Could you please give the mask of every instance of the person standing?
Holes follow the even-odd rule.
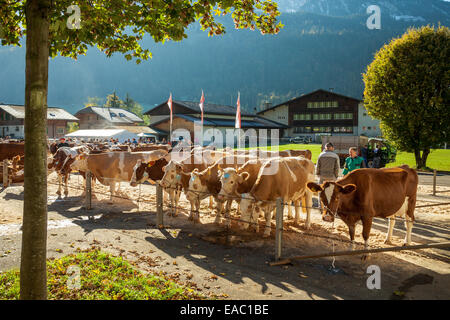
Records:
[[[62,137],[58,140],[60,141],[58,145],[57,146],[58,149],[62,147],[70,147],[68,143],[66,141],[65,143],[65,138]]]
[[[343,173],[344,176],[354,170],[366,167],[363,158],[357,155],[357,148],[352,146],[349,150],[349,154],[350,156],[345,159],[345,164],[344,168]]]
[[[319,177],[319,184],[322,184],[328,181],[333,182],[337,180],[339,174],[340,164],[340,160],[338,155],[334,151],[334,147],[332,143],[328,142],[325,147],[324,151],[318,156],[315,172],[316,176]],[[320,200],[320,196],[319,194],[318,204],[322,211],[323,207],[322,203]],[[326,190],[331,190],[330,187]],[[325,192],[331,192],[327,191]]]
[[[340,165],[339,157],[334,151],[334,145],[330,142],[325,145],[325,150],[319,155],[316,166],[316,174],[319,178],[319,185],[326,181],[336,181],[338,177],[339,173]]]

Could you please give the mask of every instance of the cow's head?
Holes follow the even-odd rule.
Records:
[[[241,215],[241,219],[240,225],[241,229],[245,230],[249,228],[250,223],[254,223],[255,221],[255,216],[254,218],[255,210],[255,199],[248,193],[246,193],[241,195],[240,207]],[[258,210],[258,214],[259,216],[259,212]],[[257,222],[257,218],[256,216],[256,220]]]
[[[52,143],[51,143],[49,148],[51,153],[52,154],[54,155],[57,151],[58,150],[57,145],[57,144],[58,143],[54,142]]]
[[[163,167],[164,176],[162,178],[160,182],[160,185],[164,188],[174,187],[178,184],[181,183],[181,174],[183,171],[182,166],[183,165],[171,159],[167,165]]]
[[[186,197],[189,201],[190,198],[197,197],[197,198],[202,196],[203,195],[207,194],[208,191],[206,181],[211,173],[211,169],[208,168],[207,170],[200,172],[196,169],[190,174],[189,187],[189,191],[186,192]]]
[[[352,194],[356,189],[356,185],[353,184],[341,185],[335,182],[326,182],[321,185],[314,182],[308,182],[307,185],[308,189],[316,193],[317,191],[320,195],[319,198],[323,205],[323,210],[322,217],[324,221],[333,222],[336,214],[340,205],[342,196]]]
[[[149,177],[148,172],[149,168],[150,168],[155,165],[156,161],[142,162],[142,160],[138,160],[136,164],[133,169],[133,174],[131,179],[130,184],[132,187],[136,187],[137,185],[138,184],[143,182]]]
[[[219,198],[223,197],[228,196],[236,195],[236,191],[239,185],[248,179],[250,173],[246,172],[240,172],[234,168],[225,168],[219,172],[220,180],[222,188],[219,194]]]

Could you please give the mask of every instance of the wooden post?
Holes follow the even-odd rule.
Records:
[[[282,246],[282,241],[283,219],[283,206],[282,199],[278,198],[276,202],[276,224],[275,245],[275,260],[277,261],[281,258]]]
[[[8,167],[8,160],[6,159],[4,160],[3,161],[3,187],[6,188],[7,188],[9,184]]]
[[[90,171],[87,171],[86,174],[86,208],[87,210],[91,210],[92,208],[92,190],[91,185],[92,179],[92,175]]]
[[[435,168],[433,171],[433,196],[437,195],[436,194],[436,181],[437,171]]]
[[[156,201],[157,199],[156,207],[156,211],[157,215],[156,220],[156,224],[158,228],[164,228],[163,221],[163,191],[162,187],[158,184],[156,186]]]

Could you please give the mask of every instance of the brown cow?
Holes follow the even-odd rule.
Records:
[[[110,200],[112,203],[115,192],[116,184],[118,182],[130,182],[133,174],[134,168],[138,160],[149,162],[150,161],[155,161],[168,154],[166,150],[155,150],[154,151],[142,152],[112,152],[97,154],[85,154],[78,156],[71,166],[72,170],[86,171],[90,171],[95,178],[101,183],[110,187],[111,196]]]
[[[18,155],[23,156],[24,154],[24,143],[0,143],[0,161],[6,160],[7,159],[11,160],[14,157]]]
[[[418,181],[418,176],[416,171],[406,165],[396,168],[372,169],[357,169],[335,182],[326,182],[320,186],[314,182],[308,182],[308,188],[314,192],[320,192],[320,199],[324,205],[323,220],[328,221],[333,221],[336,214],[347,224],[353,249],[354,247],[355,224],[361,219],[363,228],[362,234],[367,248],[373,217],[389,218],[389,227],[386,239],[387,244],[391,241],[392,232],[395,221],[395,216],[404,215],[406,228],[405,245],[411,243],[411,234],[414,218],[414,213]]]
[[[314,165],[312,161],[303,157],[288,157],[284,158],[277,158],[265,161],[258,173],[256,181],[249,192],[242,194],[241,205],[242,214],[240,218],[246,222],[242,225],[246,228],[246,223],[257,220],[259,212],[253,210],[255,206],[260,208],[265,212],[266,225],[264,233],[264,237],[270,236],[271,213],[275,206],[277,199],[281,198],[284,203],[289,203],[294,202],[296,207],[300,207],[301,200],[305,197],[305,201],[307,216],[305,226],[308,229],[310,225],[310,209],[312,205],[312,194],[306,187],[307,182],[314,177]],[[241,176],[244,180],[251,175],[249,173],[244,171]]]

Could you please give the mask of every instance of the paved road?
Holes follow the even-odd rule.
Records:
[[[438,173],[436,176],[436,185],[439,186],[444,186],[449,187],[449,191],[450,189],[450,175]],[[425,173],[419,172],[419,184],[424,185],[433,185],[433,173]]]

